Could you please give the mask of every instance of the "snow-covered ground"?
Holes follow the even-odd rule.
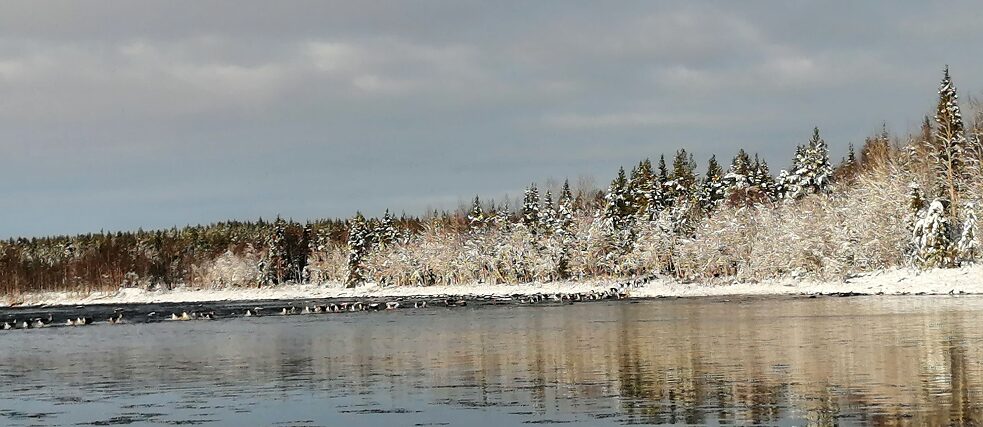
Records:
[[[414,286],[384,287],[370,284],[347,290],[342,284],[304,285],[290,285],[264,288],[195,289],[178,288],[170,291],[149,292],[137,289],[124,289],[114,292],[83,295],[65,292],[39,293],[0,300],[0,306],[72,305],[156,303],[212,302],[242,300],[307,300],[333,298],[396,298],[454,296],[476,296],[551,293],[573,293],[607,289],[618,283],[613,281],[589,281],[583,282],[534,283],[515,285],[494,285],[482,284],[418,287]],[[941,269],[922,271],[907,269],[892,269],[865,274],[839,282],[821,282],[786,278],[753,283],[719,284],[684,283],[673,280],[657,280],[630,290],[630,296],[639,298],[744,295],[788,295],[844,293],[849,292],[869,294],[943,294],[954,293],[983,294],[983,265],[953,269]]]
[[[688,283],[684,284],[673,281],[654,282],[631,291],[631,296],[638,297],[678,296],[682,297],[701,296],[746,295],[790,295],[811,294],[852,293],[897,295],[906,294],[943,294],[954,293],[983,294],[983,264],[953,269],[936,269],[924,271],[902,268],[878,271],[861,275],[842,281],[814,281],[788,278],[769,280],[756,283],[712,284]]]

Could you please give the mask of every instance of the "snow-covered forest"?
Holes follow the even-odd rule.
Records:
[[[86,292],[126,287],[167,288],[177,285],[200,287],[261,286],[295,283],[345,282],[352,287],[368,281],[385,285],[421,285],[542,282],[660,274],[686,281],[753,281],[780,276],[838,280],[857,273],[899,266],[923,268],[952,267],[974,262],[980,253],[976,218],[983,194],[983,109],[975,102],[966,103],[970,113],[964,119],[955,87],[946,68],[934,116],[926,116],[919,133],[900,136],[883,129],[839,161],[832,161],[820,130],[806,131],[788,167],[775,174],[764,159],[740,149],[726,166],[713,155],[702,168],[685,149],[620,170],[606,189],[576,188],[565,183],[553,192],[530,184],[519,207],[476,197],[470,209],[436,212],[421,218],[389,215],[368,220],[360,214],[348,220],[324,220],[302,224],[278,218],[271,222],[230,222],[177,229],[9,240],[0,244],[0,294],[61,290]]]

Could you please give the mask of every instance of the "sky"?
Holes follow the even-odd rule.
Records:
[[[530,183],[593,180],[603,187],[622,167],[685,147],[702,166],[713,152],[726,165],[739,148],[762,154],[775,171],[787,166],[796,145],[806,142],[816,125],[837,157],[885,124],[895,133],[908,134],[932,111],[944,65],[948,64],[963,100],[983,93],[983,37],[977,18],[983,15],[983,1],[952,1],[941,7],[918,1],[867,2],[531,1],[175,1],[26,1],[0,2],[0,238],[170,227],[232,219],[349,217],[358,210],[375,217],[386,209],[411,214],[459,207],[477,194],[485,198],[516,197]]]

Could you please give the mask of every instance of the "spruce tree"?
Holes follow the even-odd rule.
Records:
[[[723,199],[725,195],[723,180],[723,173],[721,168],[716,160],[715,155],[712,155],[708,163],[706,174],[701,184],[699,198],[700,206],[704,213],[711,213]]]
[[[944,206],[950,202],[940,198],[934,200],[929,206],[925,213],[915,224],[913,228],[912,243],[915,249],[913,260],[915,264],[923,268],[942,268],[955,266],[957,261],[957,249],[952,239],[952,226],[947,213],[948,208]]]
[[[382,246],[386,246],[394,244],[398,241],[400,235],[395,222],[395,218],[391,215],[389,210],[387,209],[384,214],[383,218],[379,222],[374,231],[374,238],[373,240]]]
[[[979,248],[977,220],[977,216],[976,212],[977,208],[975,203],[968,203],[963,208],[963,217],[962,228],[957,246],[957,250],[961,262],[974,262],[978,254]]]
[[[782,188],[784,197],[792,199],[798,199],[808,194],[821,193],[828,193],[832,182],[833,169],[829,160],[828,149],[825,142],[820,136],[818,127],[816,127],[810,140],[806,145],[797,147],[793,160],[791,171],[780,174],[779,186]]]
[[[473,202],[472,207],[467,217],[470,229],[473,231],[477,231],[484,226],[487,219],[482,207],[478,196],[476,195]]]
[[[558,202],[556,226],[556,232],[560,234],[569,235],[572,233],[574,202],[574,198],[570,189],[569,182],[565,179]]]
[[[570,276],[570,268],[569,266],[574,236],[573,221],[574,198],[570,189],[568,181],[565,180],[557,204],[557,215],[555,223],[555,233],[559,238],[561,247],[560,250],[560,256],[557,266],[557,273],[560,278],[566,278]]]
[[[935,150],[932,154],[936,164],[939,192],[949,199],[949,213],[952,218],[957,218],[957,207],[960,202],[960,193],[963,188],[966,179],[967,159],[965,148],[967,142],[956,90],[949,74],[948,66],[945,67],[943,80],[940,84],[938,105],[935,118],[936,124],[933,140]]]
[[[741,148],[734,158],[728,171],[724,179],[724,184],[728,193],[746,189],[750,186],[749,177],[751,173],[751,165],[749,155]]]
[[[631,207],[631,197],[628,186],[628,181],[625,175],[624,168],[620,168],[618,175],[611,183],[605,196],[605,203],[604,216],[612,228],[617,231],[624,230],[629,227],[632,214]]]
[[[655,175],[650,161],[646,158],[635,169],[629,182],[630,189],[634,214],[645,220],[651,220],[653,209],[656,202]]]
[[[300,247],[303,251],[301,262],[297,265],[301,272],[301,281],[308,284],[311,280],[310,274],[308,266],[311,258],[314,252],[312,249],[312,245],[314,240],[314,234],[312,224],[308,221],[303,228],[302,241]]]
[[[273,284],[278,284],[283,282],[287,276],[290,262],[287,244],[286,230],[287,224],[282,218],[278,216],[272,225],[272,229],[268,239],[267,269],[266,274],[267,281]]]
[[[653,185],[655,192],[655,198],[657,206],[657,210],[660,211],[669,207],[672,205],[669,177],[664,155],[660,155],[660,158],[658,166],[658,174],[654,180]]]
[[[752,169],[752,176],[751,180],[753,184],[757,189],[760,196],[769,200],[775,200],[776,186],[775,178],[771,174],[767,163],[764,159],[760,159],[756,153]]]
[[[531,230],[535,231],[539,222],[540,213],[539,202],[539,197],[538,190],[534,182],[532,183],[529,188],[525,191],[523,204],[521,212],[521,220],[523,224]]]
[[[691,155],[688,154],[685,149],[679,149],[676,154],[673,161],[673,170],[670,179],[671,194],[675,200],[688,200],[692,195],[696,180],[695,172],[696,166]]]
[[[546,234],[552,234],[555,228],[557,212],[554,206],[551,192],[547,189],[542,202],[542,208],[540,209],[539,226]]]
[[[364,272],[364,259],[369,253],[372,241],[371,232],[363,215],[358,211],[354,218],[349,221],[348,246],[349,250],[348,263],[348,274],[346,282],[348,288],[352,288],[365,281]],[[434,216],[435,220],[439,217]]]

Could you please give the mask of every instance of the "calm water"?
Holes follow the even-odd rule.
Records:
[[[866,297],[802,299],[697,299],[591,303],[559,306],[512,306],[412,309],[389,312],[248,318],[0,332],[0,425],[215,425],[219,426],[398,425],[419,426],[452,425],[498,426],[528,424],[622,425],[626,424],[907,425],[979,424],[983,417],[983,297]]]

